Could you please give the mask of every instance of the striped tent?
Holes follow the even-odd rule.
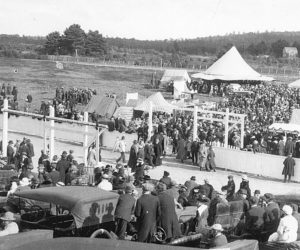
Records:
[[[173,105],[166,101],[160,92],[158,92],[148,97],[148,98],[135,108],[135,110],[143,111],[145,112],[149,112],[150,106],[150,102],[152,102],[153,112],[161,112],[172,113],[176,106]]]

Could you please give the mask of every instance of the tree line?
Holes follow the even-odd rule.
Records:
[[[130,55],[137,54],[142,56],[146,54],[162,58],[165,54],[176,55],[190,55],[215,56],[219,57],[233,45],[244,55],[256,56],[263,55],[271,55],[278,58],[282,56],[282,51],[284,47],[291,46],[296,47],[300,52],[300,32],[269,32],[257,33],[231,34],[224,36],[216,36],[192,39],[167,40],[143,40],[120,38],[103,37],[99,31],[88,31],[87,33],[81,28],[79,24],[74,24],[70,26],[61,34],[57,31],[51,32],[45,37],[36,37],[12,35],[0,35],[0,56],[19,57],[25,57],[29,55],[75,55],[76,53],[80,56],[103,57],[113,58],[113,55]]]

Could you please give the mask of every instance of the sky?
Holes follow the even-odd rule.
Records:
[[[75,23],[80,25],[87,32],[91,30],[97,30],[106,37],[113,37],[132,38],[144,40],[179,39],[185,39],[233,33],[276,31],[300,31],[299,11],[300,7],[300,0],[0,0],[0,34],[13,34],[37,36],[45,36],[51,32],[56,31],[62,33],[66,28]]]

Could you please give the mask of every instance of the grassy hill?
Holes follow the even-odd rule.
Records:
[[[47,101],[55,97],[55,91],[56,87],[63,87],[66,89],[73,87],[80,88],[89,88],[96,89],[98,94],[112,93],[116,93],[118,101],[123,105],[125,101],[126,92],[139,92],[140,95],[148,96],[158,90],[149,88],[153,70],[132,69],[105,67],[88,66],[73,64],[64,64],[64,69],[60,70],[56,68],[55,62],[49,61],[32,60],[12,59],[0,58],[0,85],[10,83],[12,86],[17,85],[19,93],[18,97],[20,108],[24,105],[26,97],[29,93],[33,96],[33,109],[39,109],[42,100]],[[158,71],[157,74],[159,77],[163,73]]]

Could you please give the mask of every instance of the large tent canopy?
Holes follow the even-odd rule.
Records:
[[[289,123],[274,123],[268,127],[270,128],[268,129],[272,130],[284,132],[293,133],[300,133],[300,109],[294,109]]]
[[[192,77],[211,81],[215,80],[228,81],[273,81],[273,78],[264,76],[260,74],[253,69],[247,64],[238,51],[234,45],[229,51],[228,51],[212,65],[204,72],[202,73],[193,74]]]
[[[148,98],[135,108],[135,110],[143,111],[145,112],[149,112],[150,108],[150,102],[152,102],[152,108],[153,112],[161,112],[172,113],[176,106],[173,105],[166,101],[160,92],[153,94],[150,96]]]
[[[300,79],[297,80],[288,84],[288,87],[292,88],[296,88],[300,89]]]

